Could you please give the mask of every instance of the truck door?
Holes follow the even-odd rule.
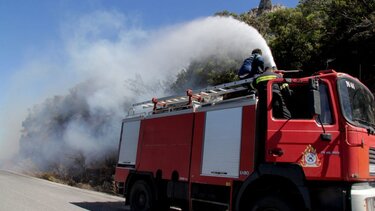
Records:
[[[266,143],[265,160],[271,162],[296,163],[303,167],[306,176],[314,178],[320,177],[335,178],[340,177],[341,173],[339,141],[339,134],[336,105],[333,100],[332,96],[335,96],[331,84],[324,80],[320,80],[319,87],[321,110],[321,116],[313,116],[309,111],[309,103],[311,103],[308,97],[309,87],[308,81],[299,81],[296,83],[288,83],[292,93],[289,97],[283,96],[285,103],[291,114],[291,119],[275,118],[274,111],[278,110],[273,106],[271,84],[274,83],[280,83],[280,79],[279,82],[275,81],[268,82],[267,105],[267,120]],[[330,134],[330,139],[325,135],[321,134]]]

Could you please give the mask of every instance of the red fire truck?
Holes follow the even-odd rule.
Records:
[[[246,84],[251,83],[252,78],[195,91],[189,90],[186,96],[173,96],[135,104],[127,117],[123,120],[119,148],[119,157],[115,175],[115,180],[118,193],[124,195],[132,210],[163,210],[173,205],[188,210],[350,210],[375,210],[375,111],[374,96],[359,80],[348,75],[330,70],[320,71],[309,77],[297,78],[283,78],[267,81],[266,108],[261,108],[256,97],[252,94],[248,94]],[[288,84],[293,94],[285,101],[292,118],[284,119],[274,115],[275,105],[273,100],[274,96],[271,87],[275,84]],[[262,120],[267,127],[259,126]]]

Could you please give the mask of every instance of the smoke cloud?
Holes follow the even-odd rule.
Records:
[[[271,52],[262,36],[253,28],[232,18],[222,17],[208,17],[151,31],[144,30],[134,21],[117,12],[100,11],[66,22],[62,27],[62,43],[59,49],[51,48],[36,56],[21,69],[14,78],[13,94],[18,93],[10,102],[10,110],[4,112],[18,113],[19,117],[11,119],[15,123],[2,125],[10,134],[6,135],[7,142],[14,146],[14,152],[19,151],[21,159],[31,159],[40,169],[48,169],[53,163],[69,163],[69,158],[78,152],[84,155],[88,164],[101,159],[109,153],[117,153],[121,121],[126,115],[131,104],[139,101],[148,100],[155,96],[163,97],[167,85],[173,82],[178,72],[195,60],[215,56],[230,56],[241,60],[248,56],[254,48],[261,48],[264,54],[266,64],[273,67],[274,63]],[[19,90],[28,90],[21,94]],[[20,106],[14,110],[16,104]],[[20,137],[18,142],[15,137]]]

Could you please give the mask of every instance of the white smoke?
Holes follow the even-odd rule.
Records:
[[[121,118],[125,117],[128,105],[137,101],[149,100],[154,96],[162,97],[164,93],[163,83],[167,80],[174,80],[177,73],[182,69],[187,67],[194,60],[217,55],[229,55],[242,59],[248,56],[254,48],[262,49],[265,59],[266,65],[274,66],[271,52],[262,36],[253,28],[232,18],[222,17],[209,17],[159,29],[155,31],[148,31],[141,28],[121,13],[104,11],[90,14],[73,21],[63,24],[62,31],[63,38],[62,48],[55,53],[51,48],[48,52],[33,57],[32,65],[27,64],[14,78],[13,94],[19,94],[10,103],[22,105],[17,112],[10,108],[7,112],[11,111],[19,113],[22,117],[14,119],[15,124],[1,124],[7,131],[11,131],[12,140],[6,140],[15,143],[14,137],[19,136],[19,131],[22,131],[21,146],[28,156],[38,156],[41,162],[46,162],[58,160],[66,154],[65,150],[78,150],[84,153],[89,159],[99,157],[110,149],[116,149],[118,145],[120,123]],[[32,92],[32,99],[27,97],[28,92]],[[30,112],[25,113],[26,109],[31,107]],[[28,90],[25,94],[18,90]],[[43,98],[48,98],[41,104]],[[13,148],[18,149],[18,145]]]

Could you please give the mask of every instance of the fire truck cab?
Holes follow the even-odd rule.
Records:
[[[167,210],[171,206],[176,206],[186,210],[323,210],[375,210],[375,103],[373,94],[358,80],[349,75],[331,70],[325,70],[303,78],[283,78],[267,81],[266,108],[260,107],[256,96],[247,92],[247,83],[251,83],[252,78],[195,91],[189,90],[186,96],[173,96],[135,104],[127,117],[123,120],[119,146],[119,155],[115,176],[116,191],[125,197],[132,210]],[[288,84],[292,94],[285,98],[285,103],[291,114],[291,118],[286,119],[275,116],[276,105],[272,88],[274,84]]]

